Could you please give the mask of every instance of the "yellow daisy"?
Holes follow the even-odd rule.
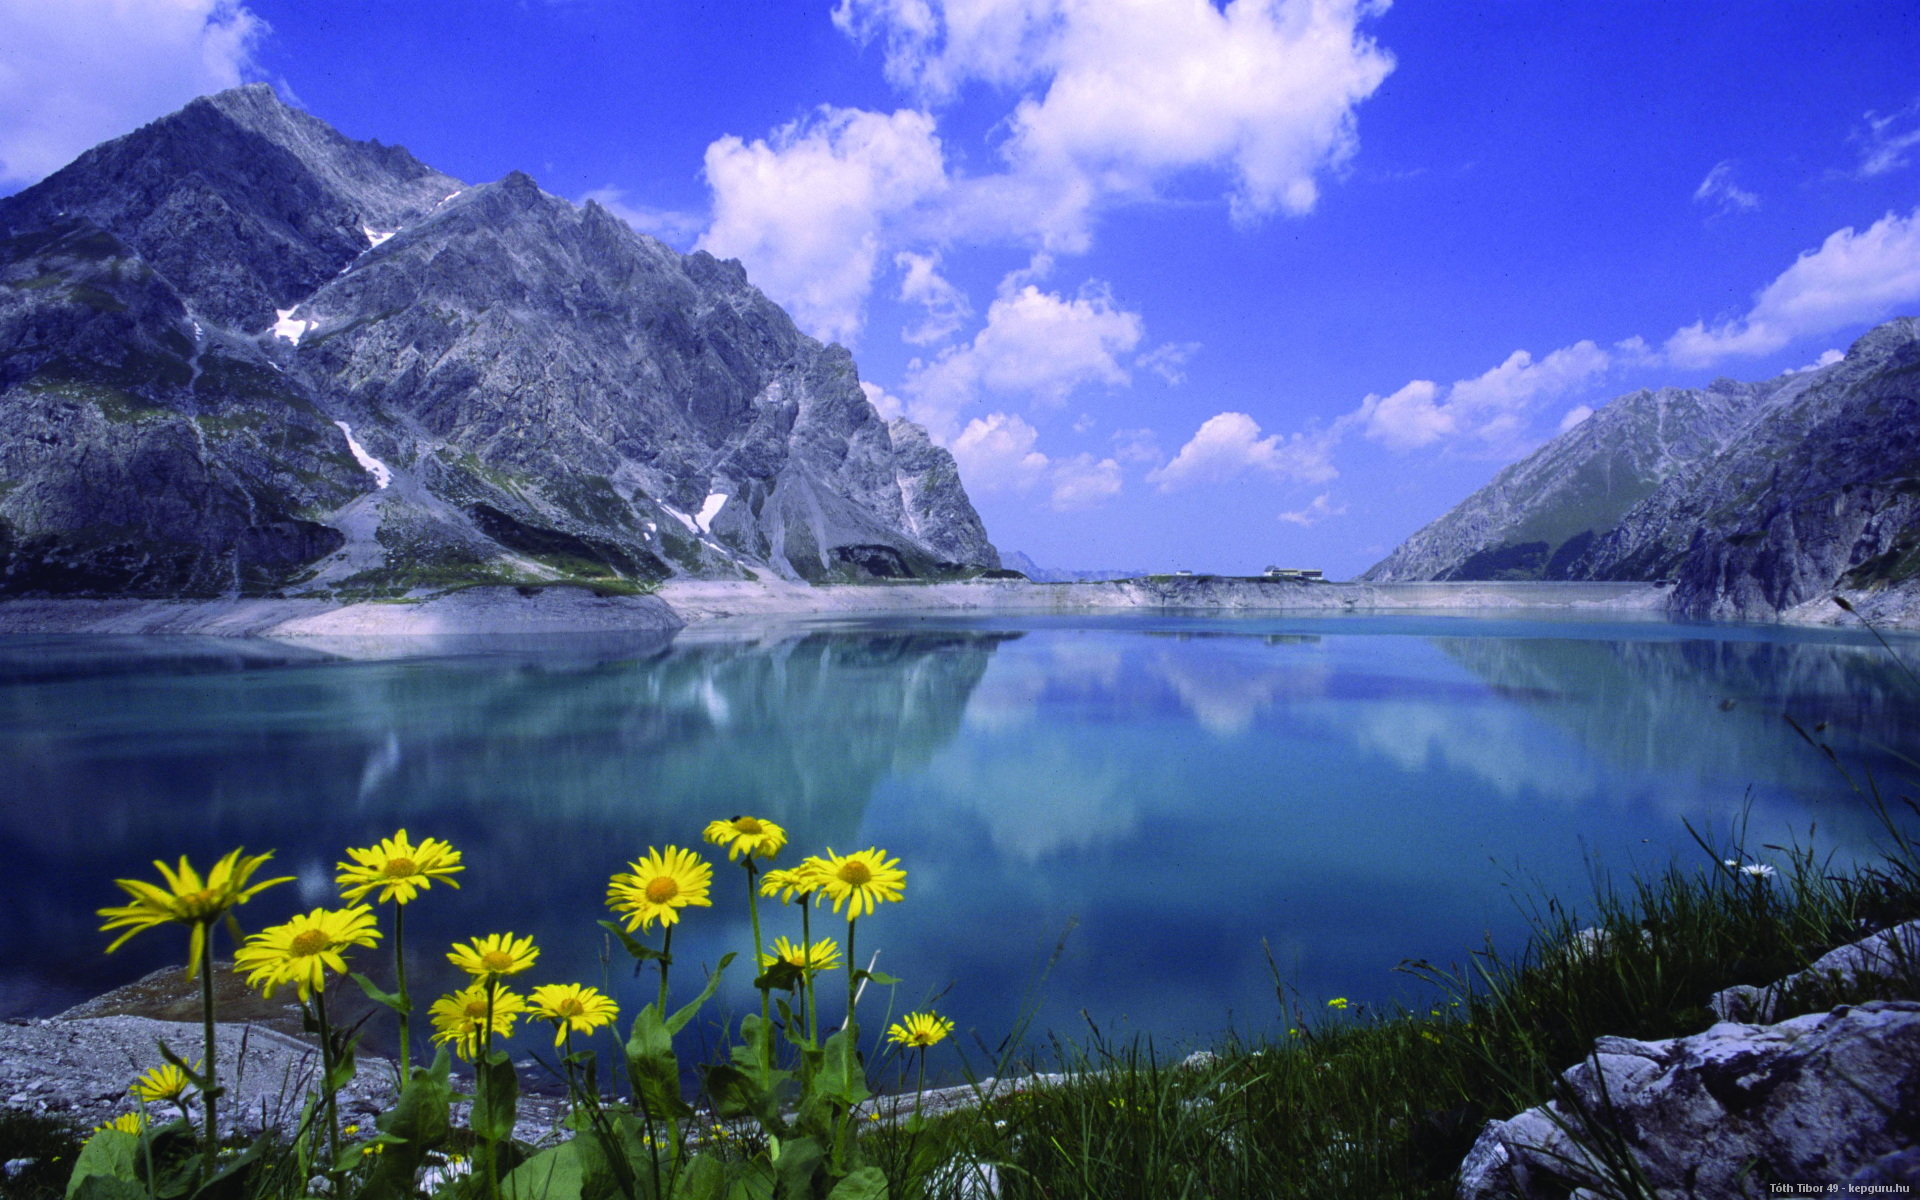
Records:
[[[140,931],[171,922],[192,926],[188,976],[196,976],[207,947],[208,929],[219,918],[268,887],[290,881],[294,877],[279,877],[251,885],[252,874],[272,857],[272,852],[244,857],[238,848],[221,858],[203,879],[182,855],[177,870],[156,859],[154,865],[167,883],[164,888],[142,880],[119,879],[114,882],[132,898],[132,904],[97,909],[97,915],[108,918],[100,928],[103,932],[124,926],[126,930],[107,948],[110,953]]]
[[[249,936],[235,955],[235,969],[247,972],[248,985],[258,987],[266,998],[282,984],[293,983],[303,1003],[316,991],[324,989],[327,969],[343,975],[348,969],[341,951],[353,946],[371,947],[380,937],[371,909],[364,904],[340,910],[317,909]]]
[[[591,1033],[594,1029],[614,1023],[618,1013],[616,1002],[595,988],[576,984],[549,984],[535,987],[530,994],[531,1012],[534,1016],[551,1021],[555,1024],[555,1046],[562,1045],[568,1032]]]
[[[539,954],[530,936],[518,938],[510,932],[503,934],[488,934],[465,943],[455,943],[446,957],[452,964],[478,979],[491,978],[520,973],[532,967]]]
[[[775,823],[750,816],[737,816],[728,820],[715,820],[705,828],[703,836],[706,841],[726,848],[729,861],[734,861],[743,856],[771,859],[785,846],[787,838],[784,829]]]
[[[165,1063],[145,1071],[131,1086],[129,1091],[141,1101],[149,1103],[178,1102],[193,1085],[183,1070],[173,1063]]]
[[[456,1053],[470,1062],[478,1056],[482,1032],[488,1028],[489,992],[491,987],[491,1033],[502,1038],[511,1035],[515,1019],[526,1011],[524,998],[493,983],[478,982],[463,989],[440,997],[430,1006],[429,1017],[436,1031],[433,1036],[433,1042],[452,1042]]]
[[[821,861],[817,858],[808,858],[794,868],[768,870],[763,877],[760,888],[760,895],[768,897],[778,897],[782,903],[789,903],[796,897],[805,899],[824,886],[824,881],[814,868]]]
[[[821,879],[821,890],[832,900],[834,911],[838,912],[844,902],[850,919],[872,912],[878,903],[901,900],[907,872],[898,868],[898,858],[889,859],[877,847],[838,856],[829,847],[825,856],[810,859]]]
[[[712,868],[692,851],[670,845],[662,849],[650,848],[646,856],[631,863],[631,873],[616,873],[611,877],[606,902],[614,912],[627,914],[626,927],[629,931],[642,927],[650,928],[657,921],[666,927],[678,922],[680,908],[690,906],[712,906],[708,894],[711,884]]]
[[[120,1114],[106,1122],[95,1127],[91,1132],[95,1134],[108,1130],[137,1135],[145,1129],[147,1120],[144,1114],[137,1111]]]
[[[437,880],[457,889],[458,883],[450,876],[463,870],[460,853],[443,840],[430,837],[414,845],[404,828],[370,848],[350,848],[345,852],[354,863],[338,862],[336,881],[347,901],[360,901],[377,888],[379,902],[408,903]]]
[[[786,963],[804,972],[815,972],[835,969],[840,966],[840,947],[830,938],[819,939],[809,944],[797,944],[784,937],[775,938],[771,954],[761,954],[760,965],[763,970],[778,963]]]
[[[954,1021],[931,1012],[909,1013],[904,1019],[889,1026],[886,1035],[888,1041],[904,1046],[921,1048],[930,1047],[947,1037],[954,1028]]]

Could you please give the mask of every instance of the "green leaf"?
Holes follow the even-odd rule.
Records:
[[[891,986],[899,983],[900,979],[886,973],[862,969],[854,971],[854,978],[856,982],[863,979],[870,980],[876,984],[883,986]]]
[[[350,973],[350,977],[369,999],[401,1015],[410,1015],[410,1006],[400,994],[387,992],[381,989],[362,973]]]
[[[689,1160],[672,1190],[673,1200],[724,1200],[728,1183],[728,1172],[719,1160],[709,1155],[699,1155]]]
[[[587,1165],[583,1160],[583,1142],[577,1139],[541,1151],[516,1168],[501,1181],[500,1195],[510,1200],[583,1200]]]
[[[797,988],[804,979],[804,975],[801,969],[790,962],[779,960],[772,964],[754,980],[754,987],[764,990],[792,990]]]
[[[858,1059],[856,1027],[850,1025],[832,1034],[825,1042],[820,1070],[814,1081],[814,1090],[823,1097],[850,1108],[872,1095],[865,1083],[864,1070]]]
[[[349,1035],[336,1034],[333,1067],[326,1075],[325,1088],[330,1093],[337,1093],[351,1082],[357,1073],[356,1052],[360,1038],[357,1031]]]
[[[76,1160],[66,1193],[69,1198],[77,1197],[86,1181],[93,1178],[137,1184],[140,1136],[113,1129],[103,1129],[93,1134],[86,1142]],[[142,1187],[134,1193],[144,1199],[145,1191]]]
[[[782,1200],[807,1200],[814,1195],[813,1181],[816,1174],[824,1165],[824,1154],[820,1143],[810,1136],[783,1141],[778,1158],[774,1162],[776,1181],[774,1194]]]
[[[864,1166],[853,1171],[838,1183],[828,1195],[828,1200],[886,1200],[888,1193],[887,1181],[883,1172],[876,1166]]]
[[[614,934],[630,955],[639,963],[658,960],[671,965],[671,957],[662,951],[641,943],[616,921],[602,920],[597,923],[603,928]]]
[[[493,1050],[483,1059],[475,1063],[475,1097],[469,1120],[470,1127],[475,1136],[489,1142],[505,1142],[511,1138],[517,1110],[518,1080],[510,1059],[505,1051]]]
[[[387,1147],[376,1159],[372,1170],[358,1200],[403,1200],[414,1195],[413,1182],[427,1154],[443,1145],[449,1135],[452,1089],[449,1081],[450,1063],[448,1048],[441,1046],[431,1067],[416,1069],[393,1108],[380,1115],[377,1123]]]
[[[656,1117],[684,1117],[694,1110],[681,1099],[678,1062],[672,1047],[672,1034],[663,1018],[658,1004],[649,1004],[636,1016],[626,1047],[627,1069],[634,1096],[644,1110]]]
[[[730,951],[720,958],[701,993],[692,1001],[677,1011],[666,1023],[668,1034],[676,1034],[686,1025],[717,989],[725,970],[738,955]]]
[[[66,1194],[67,1200],[148,1200],[148,1192],[137,1183],[109,1175],[98,1175],[80,1176],[76,1166],[76,1174],[70,1182]]]

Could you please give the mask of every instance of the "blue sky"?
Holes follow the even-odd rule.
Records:
[[[95,143],[225,85],[260,79],[350,135],[394,143],[472,183],[524,169],[555,195],[601,202],[672,245],[733,257],[811,333],[850,345],[877,405],[917,418],[949,446],[996,543],[1050,565],[1246,571],[1274,562],[1354,574],[1580,414],[1635,388],[1767,376],[1813,364],[1886,316],[1920,310],[1920,10],[1909,2],[1638,3],[1233,0],[824,0],[694,4],[688,0],[61,0],[0,0],[0,189],[18,189]]]

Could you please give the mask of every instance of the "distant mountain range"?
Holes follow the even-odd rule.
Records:
[[[1720,380],[1703,389],[1660,389],[1623,395],[1499,475],[1363,574],[1364,580],[1672,580],[1674,610],[1699,617],[1768,617],[1841,588],[1865,592],[1910,583],[1920,574],[1920,318],[1890,320],[1861,337],[1838,363],[1757,383]]]
[[[1034,582],[1060,583],[1065,582],[1089,582],[1141,578],[1153,573],[1147,568],[1069,569],[1044,567],[1036,563],[1030,556],[1020,551],[1002,552],[1001,563],[1004,568],[1018,571]]]
[[[216,94],[92,151],[0,208],[0,594],[364,595],[467,582],[586,581],[618,587],[677,575],[835,580],[947,577],[999,565],[950,455],[909,422],[882,420],[865,397],[849,352],[808,338],[729,261],[674,252],[591,203],[578,209],[519,174],[468,187],[391,146],[350,140],[256,85]]]

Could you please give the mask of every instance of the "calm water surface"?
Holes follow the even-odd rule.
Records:
[[[684,634],[676,640],[576,638],[276,643],[196,639],[0,638],[0,840],[9,918],[0,924],[0,1016],[44,1015],[180,957],[174,930],[143,933],[109,959],[92,910],[119,900],[114,876],[152,877],[151,858],[276,848],[275,871],[299,877],[241,910],[252,928],[331,900],[335,859],[399,827],[452,840],[470,864],[459,892],[436,888],[409,912],[417,991],[452,983],[441,954],[452,938],[508,929],[539,938],[541,980],[611,981],[629,1005],[644,993],[624,962],[602,965],[605,879],[654,843],[695,844],[707,820],[745,812],[780,820],[800,849],[885,847],[910,871],[907,900],[862,921],[858,944],[897,977],[893,1015],[932,999],[959,1020],[976,1064],[1035,1005],[1034,1032],[1151,1034],[1163,1045],[1284,1028],[1267,951],[1301,1006],[1422,997],[1395,965],[1405,957],[1456,961],[1487,938],[1517,948],[1529,899],[1585,900],[1592,875],[1703,857],[1685,827],[1722,835],[1745,813],[1750,846],[1812,836],[1842,859],[1868,852],[1877,826],[1840,780],[1781,720],[1827,721],[1849,758],[1896,777],[1888,750],[1920,753],[1920,696],[1883,649],[1850,635],[1654,622],[1398,617],[899,620]],[[742,871],[719,864],[715,908],[692,912],[674,945],[682,979],[748,939]],[[736,1014],[758,1006],[740,969],[720,998]],[[767,933],[798,932],[795,910],[774,908]],[[821,913],[815,931],[845,932]]]

